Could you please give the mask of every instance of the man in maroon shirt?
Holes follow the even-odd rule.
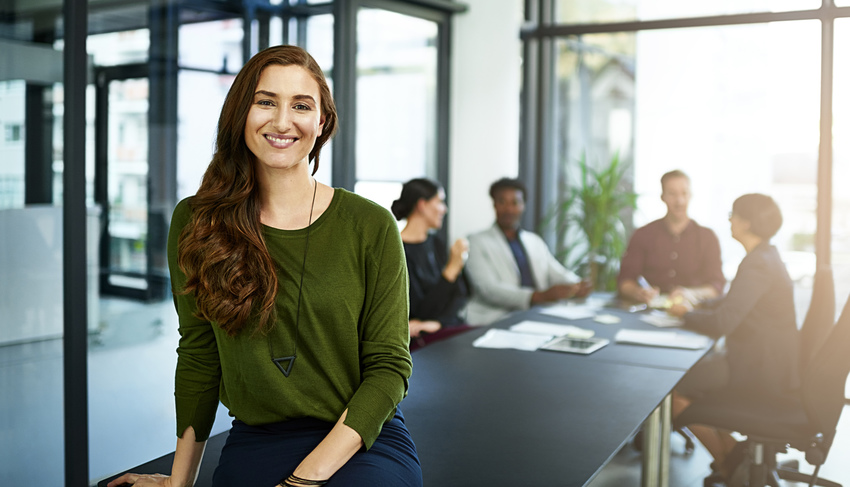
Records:
[[[689,177],[681,170],[672,170],[661,177],[662,193],[661,198],[667,206],[667,214],[662,218],[654,221],[635,231],[623,256],[618,281],[620,295],[631,300],[648,303],[660,293],[667,293],[672,300],[685,299],[692,304],[719,296],[726,283],[722,272],[719,241],[713,231],[698,224],[688,216],[688,205],[691,197]]]

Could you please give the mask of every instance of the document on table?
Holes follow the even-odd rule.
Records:
[[[522,333],[500,329],[490,329],[485,334],[478,338],[473,343],[473,347],[482,348],[513,349],[531,351],[537,350],[541,346],[551,340],[555,336],[529,333]]]
[[[581,305],[556,304],[551,306],[540,308],[541,313],[571,320],[576,320],[590,318],[594,317],[596,313],[594,308],[589,306]]]
[[[667,314],[669,313],[663,311],[653,310],[652,312],[640,316],[640,320],[657,327],[675,327],[683,325],[683,319]]]
[[[622,329],[617,332],[615,339],[616,343],[621,343],[683,349],[699,350],[711,344],[711,339],[701,335],[690,333],[675,331],[650,331],[642,330]]]
[[[542,322],[526,320],[511,326],[510,330],[515,332],[537,334],[552,336],[568,336],[576,338],[588,338],[594,336],[594,331],[577,327],[572,325],[565,325]]]

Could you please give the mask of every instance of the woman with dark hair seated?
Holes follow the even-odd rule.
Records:
[[[432,231],[442,228],[443,218],[447,210],[444,190],[436,181],[419,177],[404,184],[399,198],[392,203],[391,210],[398,221],[406,219],[406,225],[400,233],[405,251],[409,277],[411,350],[469,328],[460,316],[460,310],[465,306],[468,294],[468,285],[462,273],[469,245],[465,239],[457,239],[447,253],[445,245]]]
[[[684,327],[714,337],[725,336],[725,349],[711,353],[694,366],[684,377],[674,392],[673,411],[674,418],[694,401],[720,391],[738,390],[756,393],[780,394],[798,386],[798,332],[796,324],[792,282],[777,249],[769,242],[783,224],[780,209],[771,197],[761,194],[745,194],[735,201],[729,218],[732,237],[743,245],[747,251],[725,297],[706,304],[702,309],[693,310],[687,304],[673,306],[669,312],[684,319]],[[700,425],[688,426],[714,457],[713,474],[707,480],[723,482],[731,476],[741,459],[740,448],[730,455],[737,442],[726,432]]]

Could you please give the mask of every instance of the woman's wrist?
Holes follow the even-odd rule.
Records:
[[[463,265],[462,263],[459,265],[454,265],[450,261],[443,270],[442,274],[445,279],[450,282],[455,282],[457,279],[462,269]]]
[[[293,473],[288,476],[280,481],[278,485],[285,487],[296,487],[319,486],[325,485],[327,482],[327,480],[320,480],[308,479],[297,476]]]

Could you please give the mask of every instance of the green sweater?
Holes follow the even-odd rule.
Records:
[[[296,358],[289,377],[285,377],[270,358],[291,356],[295,352],[296,304],[307,230],[282,230],[264,226],[263,232],[268,250],[277,266],[280,289],[276,299],[277,320],[268,337],[247,330],[231,338],[216,324],[197,318],[194,295],[173,294],[181,333],[175,382],[175,393],[178,437],[191,425],[199,442],[209,437],[219,399],[229,410],[231,415],[251,426],[308,417],[333,423],[348,409],[345,424],[357,431],[369,449],[406,394],[412,366],[408,345],[408,280],[402,244],[396,222],[385,208],[338,187],[329,208],[311,224],[303,281]],[[174,211],[168,241],[168,256],[173,290],[183,289],[187,280],[177,264],[178,237],[191,218],[190,198],[180,202]]]

